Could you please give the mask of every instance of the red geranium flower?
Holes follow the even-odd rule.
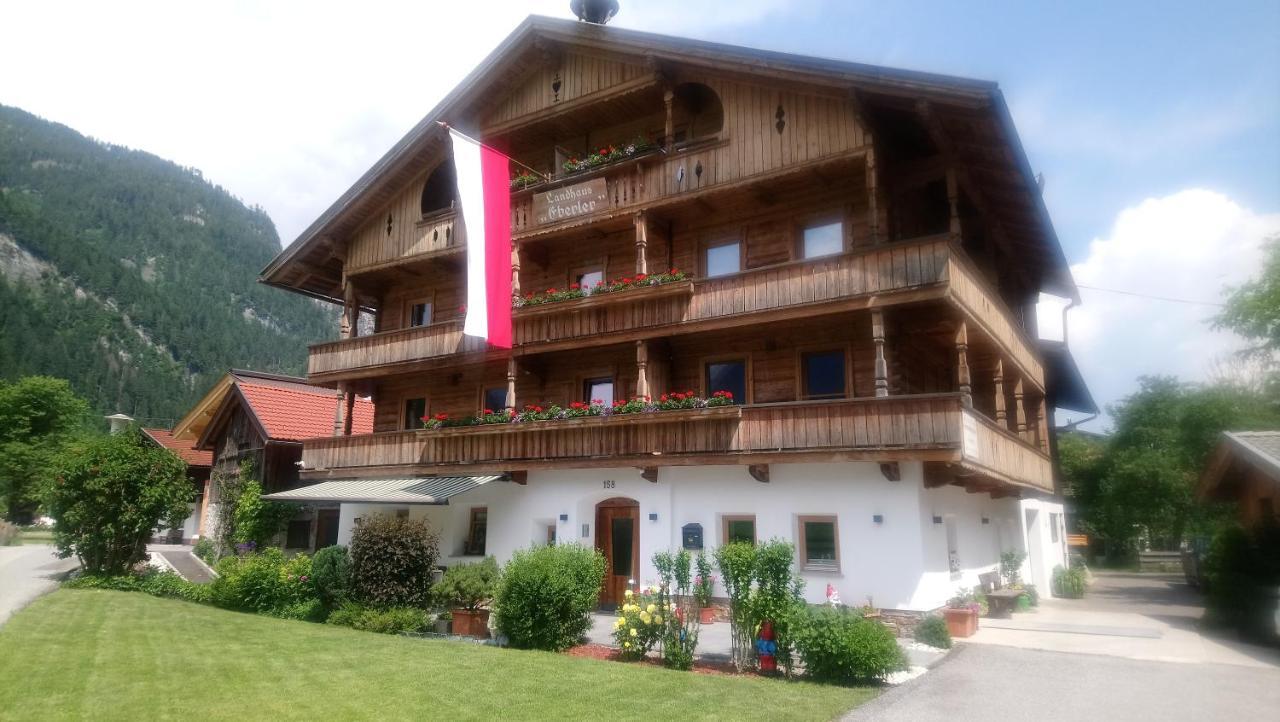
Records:
[[[494,410],[490,409],[487,408],[483,410],[484,415],[490,415],[494,414]]]
[[[569,286],[570,290],[579,290],[580,288],[580,284],[578,283],[573,283]]]

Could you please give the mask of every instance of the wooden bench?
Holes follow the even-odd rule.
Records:
[[[995,618],[1007,618],[1011,617],[1017,598],[1024,594],[1023,590],[1011,589],[999,589],[987,593],[986,597],[988,605],[988,616]]]

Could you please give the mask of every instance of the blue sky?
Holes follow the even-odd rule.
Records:
[[[1046,201],[1079,284],[1210,302],[1220,301],[1223,285],[1243,282],[1258,265],[1262,238],[1280,233],[1280,2],[823,2],[819,0],[621,0],[620,26],[757,47],[994,80],[1002,86],[1033,168],[1046,176]],[[485,4],[338,0],[236,0],[215,4],[178,0],[139,0],[125,4],[66,0],[5,7],[0,66],[21,71],[0,73],[0,102],[21,107],[101,139],[143,149],[191,167],[270,213],[287,244],[427,112],[529,13],[568,17],[568,0],[491,0]],[[1167,303],[1085,289],[1083,306],[1071,312],[1071,344],[1098,401],[1112,403],[1133,390],[1140,375],[1163,373],[1198,381],[1231,374],[1230,351],[1239,341],[1207,326],[1215,307]]]

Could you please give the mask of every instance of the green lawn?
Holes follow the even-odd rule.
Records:
[[[20,530],[18,538],[18,543],[27,545],[38,544],[53,544],[53,533],[51,529],[43,528],[32,528],[28,527]]]
[[[875,695],[875,691],[754,678],[721,677],[670,671],[658,668],[444,641],[408,639],[238,613],[136,593],[62,589],[34,603],[0,626],[0,719],[254,719],[283,718],[350,719],[551,719],[829,719]]]

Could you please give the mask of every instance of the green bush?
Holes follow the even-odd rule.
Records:
[[[423,607],[428,604],[431,575],[438,556],[437,538],[424,521],[385,515],[375,515],[361,520],[355,527],[349,551],[351,566],[351,591],[354,599],[369,605],[383,607],[402,606]]]
[[[1032,584],[1028,584],[1023,587],[1024,594],[1028,599],[1030,607],[1037,607],[1039,604],[1039,593],[1036,586]]]
[[[1249,531],[1237,525],[1228,526],[1215,535],[1203,563],[1207,592],[1208,617],[1212,621],[1232,626],[1248,637],[1265,639],[1274,634],[1269,606],[1269,588],[1280,584],[1280,524],[1264,523]]]
[[[1024,592],[1015,598],[1014,603],[1014,612],[1024,612],[1029,611],[1032,605],[1031,604],[1030,596]]]
[[[0,546],[5,546],[16,545],[19,541],[19,534],[20,530],[18,526],[1,519],[0,520]]]
[[[262,483],[253,478],[248,477],[243,481],[238,497],[234,503],[234,541],[238,543],[254,542],[258,546],[268,545],[287,525],[297,514],[298,508],[296,504],[262,501]],[[250,464],[248,475],[252,473]]]
[[[574,544],[530,548],[516,553],[504,568],[495,598],[495,614],[497,627],[514,647],[561,651],[576,644],[591,626],[590,613],[596,608],[605,570],[605,559],[599,551]]]
[[[150,570],[142,574],[132,574],[112,575],[93,573],[81,574],[65,582],[63,586],[75,589],[102,589],[118,591],[143,592],[159,597],[181,599],[194,602],[203,603],[208,601],[209,586],[191,583],[173,572]]]
[[[425,610],[414,607],[401,606],[384,608],[375,608],[351,602],[347,602],[331,613],[327,620],[328,624],[344,626],[363,631],[391,634],[413,633],[425,630],[430,622],[430,616]]]
[[[328,608],[333,609],[349,599],[351,580],[350,560],[347,548],[339,544],[318,550],[312,560],[312,578],[318,599]]]
[[[217,560],[216,545],[210,538],[201,538],[193,546],[192,553],[211,567],[215,564]]]
[[[809,607],[799,619],[793,634],[794,645],[809,677],[819,680],[850,684],[882,680],[892,673],[907,668],[906,659],[892,632],[878,621],[866,619],[853,610],[824,607]]]
[[[310,578],[310,559],[302,554],[288,560],[279,548],[267,548],[260,552],[251,552],[243,555],[223,557],[217,564],[218,577],[210,584],[209,598],[212,603],[221,607],[246,611],[265,612],[290,606],[314,597],[314,587]]]
[[[1051,588],[1053,595],[1062,598],[1071,598],[1076,599],[1085,597],[1086,585],[1086,575],[1084,570],[1076,567],[1065,569],[1060,564],[1052,571]]]
[[[1023,564],[1027,557],[1026,553],[1014,550],[1002,553],[1000,564],[1000,575],[1003,579],[1006,586],[1011,586],[1020,583],[1020,575]]]
[[[67,580],[62,586],[74,589],[99,589],[119,591],[142,591],[142,579],[140,575],[132,574],[113,575],[97,573],[82,573]]]
[[[442,580],[432,590],[432,596],[437,604],[443,607],[475,610],[492,600],[500,572],[494,557],[486,557],[483,561],[472,564],[458,564],[447,569]]]
[[[268,610],[264,614],[277,618],[316,622],[325,621],[330,612],[316,597],[304,600]]]
[[[948,649],[952,647],[952,639],[945,621],[942,617],[932,615],[927,617],[916,626],[913,634],[915,641],[935,648]]]

